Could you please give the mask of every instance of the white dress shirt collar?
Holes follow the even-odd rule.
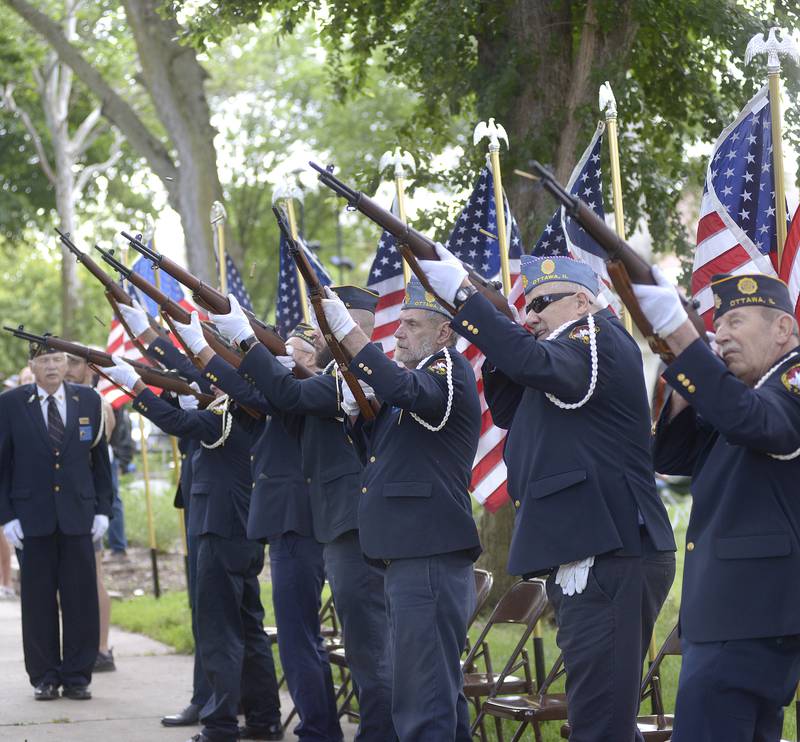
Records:
[[[61,419],[65,426],[67,422],[66,415],[67,411],[66,402],[66,393],[63,381],[60,386],[53,394]],[[36,389],[40,404],[40,406],[46,425],[48,418],[48,393],[42,387],[37,384]]]

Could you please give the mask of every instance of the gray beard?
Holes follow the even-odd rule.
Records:
[[[401,358],[397,358],[397,351],[394,358],[408,368],[413,369],[417,367],[421,361],[442,349],[443,346],[437,346],[433,340],[422,343],[418,351],[414,354],[416,358],[402,358],[404,354],[409,352],[408,350],[400,352]]]

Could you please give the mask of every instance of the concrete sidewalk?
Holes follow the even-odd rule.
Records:
[[[114,650],[118,671],[94,675],[92,686],[93,700],[85,702],[64,699],[48,702],[35,702],[23,662],[19,601],[0,601],[0,740],[12,742],[184,742],[200,731],[200,727],[167,730],[158,723],[163,714],[176,712],[185,706],[191,694],[192,657],[173,653],[171,648],[145,637],[112,628],[110,643]],[[281,693],[281,705],[285,717],[292,705],[288,693]],[[356,726],[342,722],[346,740],[353,740]],[[285,740],[296,740],[295,734],[287,733]]]

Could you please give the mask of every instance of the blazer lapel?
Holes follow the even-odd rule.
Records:
[[[48,449],[52,450],[53,446],[52,441],[49,436],[46,423],[41,408],[41,403],[38,396],[38,392],[36,384],[29,384],[26,389],[27,395],[24,401],[24,405],[28,413],[31,417],[32,423],[41,436]]]

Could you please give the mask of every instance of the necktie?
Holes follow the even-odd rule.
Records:
[[[60,415],[55,398],[50,394],[47,399],[48,403],[48,411],[47,415],[48,423],[48,433],[55,447],[59,447],[62,442],[64,434],[64,424]]]

